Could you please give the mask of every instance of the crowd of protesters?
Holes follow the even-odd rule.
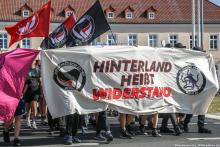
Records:
[[[128,114],[124,114],[113,111],[108,110],[93,114],[83,115],[73,114],[58,118],[52,119],[52,118],[48,110],[46,120],[43,112],[38,110],[40,112],[38,118],[41,118],[41,125],[48,125],[48,131],[50,135],[53,135],[55,131],[59,130],[59,136],[63,138],[65,145],[70,145],[73,143],[80,143],[82,142],[80,138],[78,138],[77,132],[80,127],[83,134],[87,133],[89,122],[93,126],[96,132],[94,139],[100,141],[105,141],[109,142],[113,141],[113,137],[110,126],[108,122],[108,116],[113,116],[119,118],[120,130],[120,138],[125,139],[132,139],[136,135],[149,135],[153,137],[161,137],[161,134],[171,134],[177,136],[190,131],[188,125],[193,114],[182,114],[166,113],[160,114],[156,113],[151,115],[144,115],[136,116]],[[29,119],[29,112],[25,113],[25,105],[23,100],[21,100],[18,106],[15,114],[14,123],[14,137],[13,146],[22,146],[21,142],[19,138],[22,116],[26,114],[26,120],[23,120],[27,123],[26,127],[36,130],[38,128],[35,121],[36,117],[30,108],[31,114]],[[204,127],[205,117],[204,115],[198,115],[198,133],[211,133],[211,130]],[[9,143],[10,141],[9,133],[12,122],[5,123],[5,127],[3,133],[3,138],[6,143]],[[159,117],[163,119],[159,129],[157,125]],[[169,118],[173,126],[174,127],[168,127]],[[138,125],[139,130],[135,129]],[[37,106],[40,106],[39,101]]]
[[[36,122],[36,117],[41,118],[41,125],[49,125],[49,132],[52,136],[55,130],[60,130],[60,136],[64,138],[64,144],[69,145],[73,143],[81,143],[81,140],[78,138],[77,133],[79,126],[82,130],[82,134],[86,133],[88,126],[87,120],[89,115],[90,124],[91,122],[95,128],[96,132],[94,139],[101,141],[106,141],[110,142],[113,141],[113,136],[110,127],[110,125],[107,120],[108,115],[113,115],[119,117],[120,130],[121,138],[131,139],[135,136],[137,132],[134,128],[135,124],[135,120],[138,120],[139,133],[147,135],[148,134],[154,137],[159,137],[163,136],[159,133],[170,133],[178,136],[185,132],[189,132],[189,128],[188,125],[193,115],[191,114],[187,114],[177,113],[179,114],[166,113],[160,114],[156,113],[149,115],[144,115],[136,116],[128,114],[119,113],[115,111],[103,111],[98,113],[86,115],[71,114],[60,118],[52,119],[50,113],[47,109],[46,103],[43,95],[41,83],[40,66],[40,60],[35,60],[33,65],[29,72],[25,85],[22,99],[20,101],[16,111],[14,119],[9,122],[5,123],[3,134],[4,141],[8,143],[10,142],[9,131],[14,121],[14,137],[13,146],[21,146],[21,142],[19,139],[20,129],[22,117],[26,119],[26,127],[34,129],[38,129]],[[211,133],[211,130],[204,127],[205,117],[204,115],[198,115],[198,133]],[[158,133],[158,117],[162,118],[162,123]],[[169,118],[172,123],[173,129],[168,128],[168,124]],[[146,131],[147,129],[152,131]],[[146,121],[148,123],[146,126]],[[104,133],[101,131],[104,130]]]

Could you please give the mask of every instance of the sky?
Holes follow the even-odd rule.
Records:
[[[220,6],[220,0],[208,0],[210,1]]]

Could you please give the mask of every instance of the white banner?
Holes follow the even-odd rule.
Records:
[[[84,46],[80,47],[51,50],[43,50],[41,54],[42,62],[42,70],[43,86],[45,97],[49,110],[54,118],[74,113],[84,114],[97,112],[105,110],[109,107],[123,113],[138,114],[143,114],[159,112],[161,113],[174,112],[178,112],[200,114],[206,113],[208,108],[218,89],[218,82],[214,62],[212,56],[207,53],[183,49],[153,48],[142,46],[137,47],[123,46],[107,46],[103,47],[95,46]]]

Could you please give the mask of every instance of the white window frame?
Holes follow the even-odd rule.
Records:
[[[0,33],[0,35],[2,35],[0,38],[1,41],[2,39],[2,46],[0,46],[1,49],[8,49],[8,37],[7,33]],[[6,38],[5,36],[6,34]]]
[[[148,19],[152,20],[155,19],[155,12],[148,12]]]
[[[191,41],[193,43],[192,40],[192,35],[190,35],[189,38],[189,48],[192,49],[193,44],[192,45],[191,47]],[[195,46],[197,46],[198,40],[198,38],[196,34],[195,36]]]
[[[217,34],[210,34],[209,39],[209,50],[215,51],[218,50],[219,44],[218,46],[219,42],[219,35]],[[218,48],[211,48],[211,40],[215,41],[214,40],[216,39],[211,39],[211,36],[217,36],[217,45],[216,43],[217,47]]]
[[[113,36],[112,36],[112,34],[107,34],[107,45],[116,45],[117,44],[117,35],[116,34],[113,34]],[[115,37],[113,38],[113,36]],[[114,40],[115,39],[115,40]],[[116,41],[116,42],[115,42]]]
[[[179,39],[177,34],[169,34],[169,43],[173,46],[175,46],[175,43],[170,43],[172,42],[170,41],[175,39],[171,39],[171,36],[176,36],[176,42],[177,44]]]
[[[133,13],[131,12],[126,12],[126,19],[132,19],[133,17]]]
[[[25,17],[29,17],[30,15],[30,11],[28,10],[23,10],[22,12],[22,16]]]
[[[130,46],[134,46],[138,45],[138,35],[136,34],[128,34],[128,45]],[[136,37],[136,45],[134,42],[134,38],[132,37],[132,39],[130,39],[130,36],[137,36]],[[131,40],[131,44],[130,43]]]
[[[158,45],[158,35],[156,34],[149,34],[148,37],[148,46],[153,47],[157,47]],[[154,39],[150,38],[150,36],[156,36],[156,38],[152,38]],[[151,46],[150,41],[153,41],[153,44]]]
[[[21,47],[24,48],[31,48],[31,39],[29,38],[25,38],[21,40]],[[29,42],[30,45],[28,47],[28,40]]]
[[[66,19],[67,18],[72,15],[73,11],[66,11],[65,14]]]
[[[107,18],[114,18],[114,12],[107,12]]]

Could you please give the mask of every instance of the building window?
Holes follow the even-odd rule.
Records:
[[[217,50],[218,48],[218,35],[210,35],[209,44],[209,46],[210,50]]]
[[[7,34],[0,34],[0,48],[7,49],[8,48],[7,43],[8,45],[8,39]]]
[[[170,35],[169,38],[169,42],[172,46],[176,46],[174,45],[178,43],[178,36],[176,35]]]
[[[108,12],[107,14],[107,18],[114,18],[114,12]]]
[[[66,11],[65,16],[66,18],[72,15],[73,12],[71,11]]]
[[[153,47],[157,47],[157,35],[149,35],[148,42],[149,46]]]
[[[31,42],[30,38],[24,38],[22,41],[22,48],[31,48]]]
[[[133,17],[133,16],[132,12],[126,12],[126,18],[128,19],[132,19]]]
[[[148,19],[155,19],[155,13],[153,12],[149,12],[148,15]]]
[[[107,44],[110,45],[116,45],[117,43],[117,39],[116,34],[111,35],[113,34],[108,34],[107,39]]]
[[[23,10],[23,17],[29,17],[29,10]]]
[[[195,37],[194,43],[195,41],[195,46],[197,46],[198,41],[197,36],[196,34]],[[190,35],[190,47],[192,50],[192,35]]]
[[[128,44],[129,46],[133,46],[137,45],[138,41],[137,39],[137,35],[135,34],[129,34],[128,39]]]

